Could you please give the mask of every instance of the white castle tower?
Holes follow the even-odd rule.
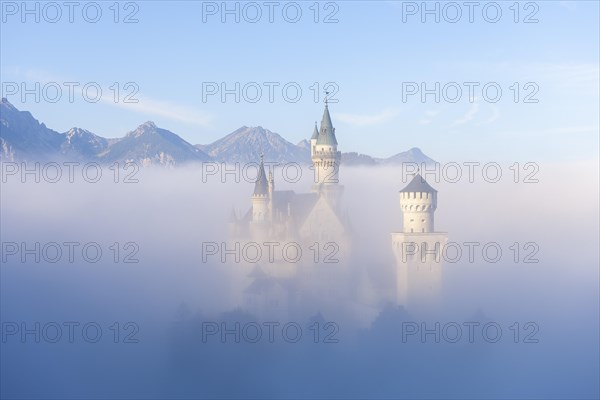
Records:
[[[342,289],[340,282],[350,274],[348,263],[351,253],[351,226],[348,216],[342,212],[340,206],[343,188],[339,183],[339,169],[341,158],[326,99],[320,129],[315,126],[310,142],[315,178],[311,193],[297,193],[293,190],[276,190],[272,169],[267,171],[262,155],[260,161],[249,210],[239,215],[232,210],[229,224],[230,238],[229,249],[237,245],[242,248],[249,244],[261,246],[267,242],[275,244],[274,257],[264,248],[262,257],[256,261],[243,260],[241,268],[231,268],[234,284],[239,290],[232,302],[241,307],[252,305],[254,313],[259,310],[271,312],[273,308],[293,309],[297,301],[303,301],[302,312],[315,312],[343,304],[349,292]],[[249,274],[247,266],[260,264],[261,269]],[[299,247],[300,258],[294,259],[294,247]]]
[[[339,169],[341,161],[341,152],[337,150],[337,142],[335,134],[335,129],[332,124],[331,118],[329,113],[327,99],[325,99],[325,108],[321,123],[320,130],[318,130],[315,123],[315,129],[310,141],[311,147],[311,158],[313,163],[314,173],[314,179],[313,192],[319,193],[327,199],[331,205],[333,209],[338,209],[341,196],[343,190],[343,186],[339,185]]]
[[[268,180],[264,167],[263,156],[261,156],[261,160],[252,198],[251,218],[249,226],[249,231],[253,238],[257,239],[266,239],[272,230],[273,212],[273,196],[274,184],[271,171]]]
[[[263,157],[261,155],[261,162],[258,170],[258,174],[252,198],[252,223],[258,223],[269,222],[270,220],[269,200],[270,189],[264,167]]]
[[[400,191],[400,206],[403,213],[403,232],[392,233],[392,244],[396,262],[396,289],[397,303],[404,306],[411,311],[435,311],[440,305],[442,286],[442,250],[447,240],[447,234],[434,231],[434,213],[437,207],[437,191],[428,184],[420,174],[416,174],[408,185]]]

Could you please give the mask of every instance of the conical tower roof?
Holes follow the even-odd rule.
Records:
[[[421,175],[417,173],[413,178],[409,184],[403,189],[399,192],[418,192],[435,193],[438,191],[429,185]]]
[[[322,145],[338,145],[335,135],[330,115],[328,108],[328,104],[326,103],[319,133],[317,140],[317,144]]]
[[[261,156],[261,162],[259,167],[257,179],[255,183],[254,194],[255,195],[264,195],[268,194],[268,184],[266,175],[264,167],[263,156]]]
[[[316,139],[318,139],[319,133],[318,126],[317,128],[317,123],[315,120],[315,125],[312,137],[311,136],[311,140]]]

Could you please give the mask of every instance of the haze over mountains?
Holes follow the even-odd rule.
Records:
[[[64,133],[56,132],[37,120],[27,111],[20,111],[3,97],[0,106],[0,161],[93,161],[101,163],[126,162],[132,161],[144,166],[155,165],[173,166],[194,162],[216,161],[230,163],[256,162],[262,153],[267,161],[285,162],[310,163],[310,146],[308,140],[304,140],[296,145],[286,140],[278,134],[262,127],[242,127],[214,142],[206,145],[192,145],[173,132],[158,127],[151,121],[145,122],[121,138],[115,139],[107,139],[84,129],[75,127]],[[342,153],[342,164],[347,165],[358,165],[371,166],[409,162],[430,164],[436,162],[424,154],[416,147],[388,158],[380,159],[354,152]]]

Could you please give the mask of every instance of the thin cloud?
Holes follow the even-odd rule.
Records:
[[[100,101],[104,104],[111,105],[133,112],[144,114],[151,118],[160,117],[170,120],[195,126],[202,127],[208,126],[213,119],[211,115],[194,108],[171,102],[143,97],[136,94],[132,96],[132,100],[138,99],[138,103],[125,102],[125,98],[121,97],[116,103],[113,96],[114,92],[110,87],[93,82],[99,84],[101,91]],[[19,66],[10,66],[4,72],[16,79],[22,79],[34,82],[57,82],[62,85],[65,82],[76,82],[82,85],[81,80],[67,78],[56,74],[52,72],[33,68],[23,68]],[[63,92],[67,92],[65,88]]]
[[[140,100],[136,103],[115,102],[109,98],[102,97],[103,103],[114,105],[126,110],[140,113],[155,117],[158,116],[171,120],[197,126],[204,127],[208,126],[213,119],[211,116],[196,109],[166,101],[162,101],[148,98],[133,96]]]
[[[433,120],[433,117],[437,116],[439,113],[439,111],[432,110],[428,110],[427,112],[426,110],[424,117],[419,120],[418,123],[422,125],[426,125],[430,124]]]
[[[542,63],[540,64],[533,64],[528,67],[521,68],[521,70],[526,72],[527,76],[531,77],[533,81],[537,82],[542,81],[546,81],[565,87],[583,87],[587,88],[591,86],[597,86],[600,78],[600,67],[598,64],[586,63]]]
[[[463,117],[460,118],[454,121],[454,125],[463,125],[473,120],[475,116],[479,111],[480,107],[478,101],[478,99],[475,99],[475,102],[473,102],[468,110]]]
[[[485,121],[482,123],[483,125],[488,124],[490,124],[494,122],[499,118],[500,114],[498,107],[497,107],[493,105],[491,107],[492,113],[490,117]]]

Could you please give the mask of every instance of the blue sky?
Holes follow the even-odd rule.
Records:
[[[330,107],[341,151],[357,151],[382,158],[415,146],[439,161],[489,160],[510,161],[565,161],[598,159],[599,126],[599,36],[599,2],[546,2],[519,2],[519,23],[514,23],[514,1],[498,2],[502,15],[497,23],[486,22],[481,9],[491,2],[481,2],[470,24],[467,8],[461,7],[462,16],[456,24],[444,21],[443,3],[429,2],[427,7],[440,7],[440,23],[431,14],[423,24],[419,10],[416,15],[406,15],[412,5],[421,6],[421,2],[372,2],[346,1],[318,3],[319,23],[314,23],[314,2],[298,2],[303,13],[297,23],[286,22],[281,9],[288,5],[289,16],[295,16],[290,2],[276,2],[272,24],[268,19],[268,8],[258,1],[263,16],[256,24],[243,20],[254,16],[254,11],[240,3],[240,23],[231,14],[223,24],[220,15],[203,15],[203,11],[222,2],[120,2],[119,22],[133,10],[138,23],[114,23],[113,2],[99,2],[103,14],[97,24],[84,21],[81,9],[86,2],[74,11],[74,23],[68,22],[68,9],[62,7],[62,17],[56,24],[45,21],[41,3],[39,24],[28,14],[23,24],[20,9],[12,16],[14,3],[21,8],[21,2],[2,2],[0,78],[4,96],[10,82],[45,85],[50,82],[98,83],[103,89],[101,101],[89,103],[76,88],[74,102],[68,100],[66,85],[59,102],[37,101],[30,94],[23,103],[19,93],[7,97],[17,108],[28,110],[54,130],[65,131],[76,125],[107,137],[120,137],[148,119],[194,143],[209,143],[242,126],[263,126],[296,143],[311,136],[314,121],[321,118],[323,105],[314,101],[314,90],[331,81],[338,87],[337,102]],[[430,94],[423,103],[418,94],[403,101],[403,85],[412,82],[432,87],[456,81],[463,89],[462,96],[455,104],[442,97],[438,104]],[[203,98],[203,87],[212,82],[230,87],[256,82],[261,88],[263,96],[256,104],[228,95],[223,103],[218,95]],[[495,104],[485,99],[480,88],[490,81],[501,88],[503,94]],[[298,103],[285,100],[281,88],[287,84],[297,85],[303,91]],[[127,82],[136,83],[138,104],[123,102]],[[464,82],[478,82],[473,102],[469,100]],[[119,102],[115,103],[110,88],[116,81],[121,89]],[[268,101],[268,87],[264,82],[277,82],[272,103]],[[526,16],[534,11],[538,23],[522,23]],[[323,23],[324,16],[333,12],[336,23]],[[533,92],[537,103],[524,103],[524,97]],[[519,87],[519,101],[514,103],[515,81]],[[54,18],[54,10],[46,9],[48,19]],[[447,7],[447,17],[452,19],[454,11]]]

